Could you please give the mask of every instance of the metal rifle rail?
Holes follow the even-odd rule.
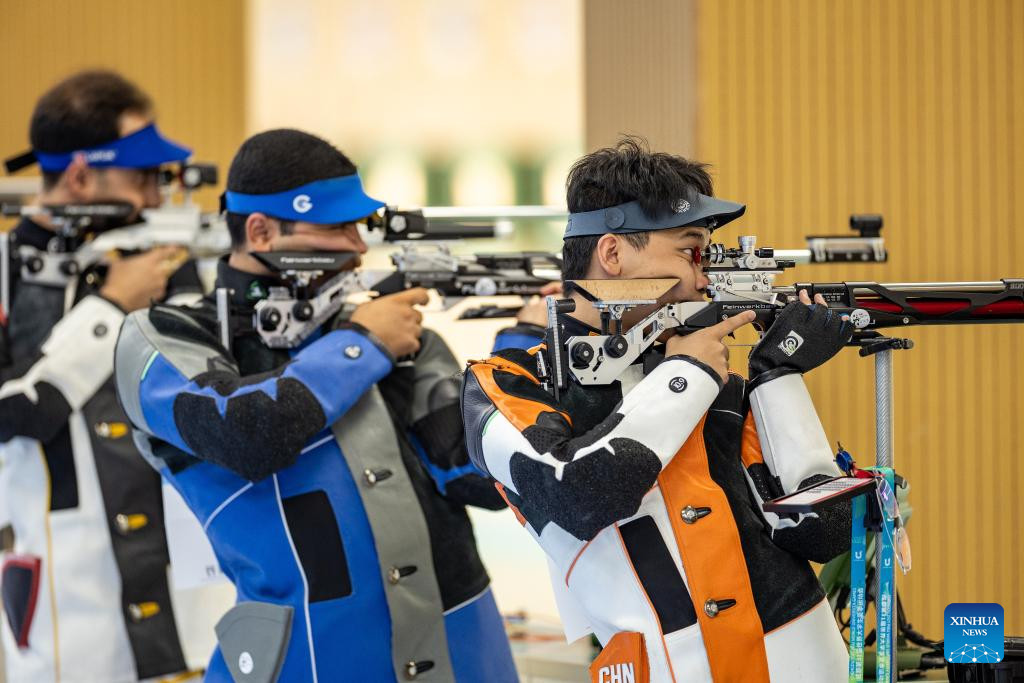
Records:
[[[562,262],[559,256],[544,252],[481,253],[470,256],[454,255],[447,244],[428,242],[401,243],[401,250],[391,255],[394,271],[365,271],[364,283],[368,289],[387,294],[415,287],[433,288],[446,298],[454,297],[515,295],[528,296],[539,294],[546,284],[561,277]]]

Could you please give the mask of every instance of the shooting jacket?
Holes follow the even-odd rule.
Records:
[[[439,336],[426,330],[414,362],[397,364],[366,330],[336,317],[296,350],[269,350],[252,329],[252,307],[277,281],[241,273],[220,262],[217,286],[232,289],[235,325],[230,352],[218,341],[215,305],[209,298],[193,308],[159,306],[127,317],[117,349],[118,393],[137,431],[138,442],[156,467],[179,491],[204,528],[222,568],[238,589],[238,603],[218,626],[220,646],[211,659],[207,680],[298,681],[515,681],[516,675],[502,621],[489,590],[489,579],[478,556],[465,504],[501,509],[505,505],[491,483],[468,461],[458,409],[458,364]]]
[[[168,554],[164,531],[160,481],[133,446],[127,418],[116,400],[112,378],[115,340],[125,313],[97,293],[103,279],[98,271],[84,273],[65,288],[25,282],[11,270],[12,297],[0,340],[0,496],[5,502],[0,527],[9,524],[14,530],[15,546],[3,554],[0,580],[5,614],[0,629],[9,683],[53,681],[121,683],[181,672],[188,666],[175,622],[167,576]],[[24,218],[11,234],[12,246],[25,245],[44,251],[53,234]],[[192,264],[176,274],[169,286],[169,297],[199,298],[198,277]]]
[[[471,365],[465,374],[462,405],[471,459],[497,481],[511,508],[548,555],[555,592],[570,639],[591,630],[606,648],[591,670],[595,681],[627,680],[676,681],[842,681],[848,672],[845,646],[809,561],[825,562],[849,547],[849,508],[785,519],[761,511],[761,502],[839,473],[801,377],[796,374],[766,383],[748,394],[745,381],[735,374],[724,385],[715,371],[685,355],[661,359],[649,354],[611,385],[582,387],[572,379],[558,401],[537,382],[537,348],[527,351],[509,349]],[[597,332],[572,318],[564,316],[565,338]]]

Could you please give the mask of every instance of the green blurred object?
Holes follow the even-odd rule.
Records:
[[[447,206],[451,204],[452,198],[452,182],[453,166],[450,160],[435,159],[428,162],[426,169],[427,205],[432,206]]]
[[[543,167],[535,160],[520,158],[515,160],[513,168],[515,187],[515,201],[517,205],[543,205],[542,177],[543,173]]]
[[[923,650],[901,644],[897,649],[897,671],[899,680],[911,680],[924,677],[923,675],[904,678],[904,674],[915,671],[921,671]],[[865,651],[865,680],[875,680],[876,662],[876,651],[873,649]]]

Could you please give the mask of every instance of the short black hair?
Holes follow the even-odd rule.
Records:
[[[151,98],[136,85],[119,74],[108,70],[86,70],[66,78],[41,96],[36,105],[31,118],[29,134],[31,146],[35,150],[51,153],[66,153],[93,147],[120,138],[119,119],[125,112],[148,114],[154,109]],[[62,172],[43,172],[44,189],[51,189],[62,176]]]
[[[315,181],[355,174],[358,169],[348,157],[328,142],[314,135],[294,129],[274,129],[254,135],[245,141],[234,156],[228,173],[227,187],[229,191],[247,194],[271,194],[286,191]],[[233,247],[245,245],[245,223],[248,215],[228,212],[226,217]],[[287,230],[288,222],[282,220],[282,229]]]
[[[695,193],[711,196],[713,192],[712,181],[705,164],[667,153],[651,152],[645,139],[635,136],[624,136],[612,147],[600,149],[581,158],[570,168],[566,183],[568,210],[573,213],[597,210],[637,200],[644,212],[652,217],[672,212],[679,199],[692,200]],[[567,238],[563,245],[563,280],[569,280],[585,278],[600,235]],[[624,238],[638,250],[649,243],[649,232],[623,233]]]

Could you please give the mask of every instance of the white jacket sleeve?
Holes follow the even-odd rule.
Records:
[[[87,296],[71,309],[67,315],[55,326],[41,348],[40,356],[23,375],[8,379],[0,387],[0,441],[6,441],[16,436],[25,436],[45,442],[65,424],[70,413],[81,408],[112,375],[115,344],[124,315],[118,307],[99,296]]]
[[[587,541],[610,524],[635,514],[644,495],[686,441],[720,391],[719,379],[709,368],[684,357],[668,358],[629,391],[611,413],[582,435],[571,427],[570,418],[531,377],[506,371],[488,363],[473,364],[466,373],[462,404],[469,451],[474,463],[503,485],[506,495],[538,533],[551,521],[577,538]]]
[[[778,478],[783,492],[790,493],[800,488],[801,484],[814,475],[837,476],[841,473],[834,461],[830,446],[801,374],[790,374],[760,385],[751,393],[750,402],[758,433],[765,462],[774,477]]]
[[[835,462],[821,423],[801,375],[790,374],[760,385],[751,392],[750,404],[764,465],[753,463],[746,467],[747,481],[759,506],[767,500],[791,493],[822,480],[842,474]],[[801,557],[815,562],[826,562],[849,548],[851,510],[848,502],[818,513],[782,516],[760,509],[771,529],[772,539],[776,544]]]

